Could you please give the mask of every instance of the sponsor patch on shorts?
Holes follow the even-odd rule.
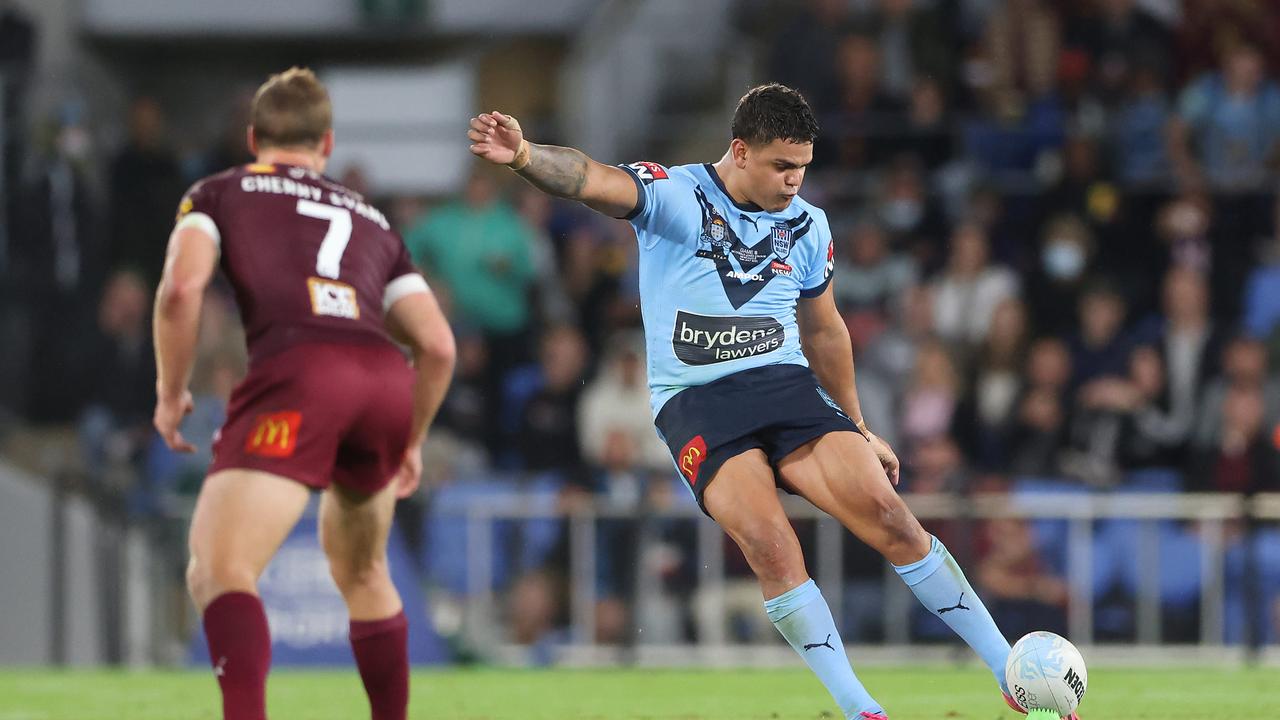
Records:
[[[247,437],[244,448],[246,453],[266,457],[283,458],[292,456],[295,450],[302,414],[296,411],[283,411],[258,416],[250,433]]]
[[[697,484],[699,468],[707,455],[707,447],[704,439],[701,435],[697,435],[686,444],[682,449],[679,456],[679,469],[692,486]]]

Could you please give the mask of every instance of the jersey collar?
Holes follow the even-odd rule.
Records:
[[[751,202],[743,203],[737,202],[729,192],[712,164],[708,163],[703,163],[704,169],[714,183],[725,197],[739,210],[752,213],[765,212],[763,208]]]

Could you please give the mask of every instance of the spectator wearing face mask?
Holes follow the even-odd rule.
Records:
[[[878,191],[874,209],[875,218],[888,237],[892,248],[906,250],[926,272],[936,270],[944,260],[946,225],[940,210],[927,197],[925,181],[918,163],[908,156],[894,162],[884,174]]]
[[[1037,263],[1027,287],[1027,300],[1040,333],[1051,335],[1065,335],[1073,327],[1075,319],[1074,312],[1093,256],[1094,240],[1086,224],[1076,215],[1063,215],[1055,218],[1046,225],[1039,248]]]
[[[7,328],[30,327],[30,331],[10,332],[0,364],[0,405],[12,403],[26,419],[38,423],[60,423],[74,420],[82,400],[77,390],[76,362],[85,355],[81,335],[67,331],[68,325],[92,324],[104,271],[108,266],[106,236],[98,203],[92,190],[93,167],[91,137],[80,102],[69,101],[60,109],[57,120],[29,160],[25,184],[0,195],[0,202],[12,202],[9,242],[4,249],[7,276],[0,279],[0,299],[9,301],[13,319],[5,318]]]

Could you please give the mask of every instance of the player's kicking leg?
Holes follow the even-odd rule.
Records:
[[[350,619],[350,639],[359,672],[370,701],[372,720],[406,720],[408,700],[407,624],[401,599],[391,580],[387,558],[387,543],[396,501],[395,482],[373,495],[362,494],[335,484],[323,493],[320,511],[320,539],[329,561],[332,576],[348,607]]]
[[[774,475],[763,452],[751,450],[725,461],[706,488],[703,500],[708,512],[740,547],[758,579],[765,599],[765,610],[774,625],[828,689],[847,718],[865,720],[884,718],[883,709],[867,692],[853,672],[827,603],[807,573],[798,539],[778,499]]]
[[[835,518],[858,537],[884,555],[922,603],[959,635],[985,662],[1006,694],[1004,669],[1011,648],[954,559],[939,540],[925,532],[890,483],[869,443],[857,432],[831,432],[798,448],[779,463],[779,475],[786,485]]]
[[[189,542],[191,556],[187,572],[188,589],[197,608],[201,612],[211,660],[223,697],[224,720],[265,720],[265,684],[270,662],[270,641],[266,616],[256,588],[257,579],[306,508],[310,490],[297,482],[268,473],[246,470],[224,470],[207,477],[201,489],[191,523]]]

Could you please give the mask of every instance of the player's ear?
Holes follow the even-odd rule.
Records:
[[[749,147],[747,143],[739,138],[734,138],[731,144],[730,151],[736,166],[740,169],[745,169],[747,164],[747,158]]]
[[[328,158],[330,157],[333,151],[335,142],[335,137],[333,129],[328,129],[324,135],[321,142],[321,153],[323,157]]]
[[[256,156],[258,153],[258,144],[253,126],[251,125],[246,128],[246,138],[247,146],[250,152],[250,154]]]

